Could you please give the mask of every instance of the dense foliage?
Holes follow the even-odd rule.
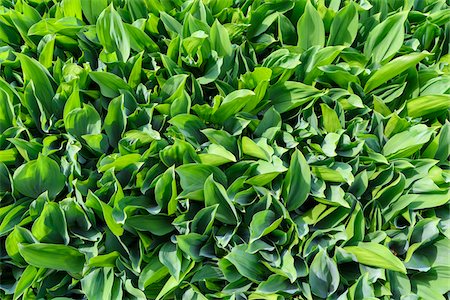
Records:
[[[0,0],[0,299],[284,299],[446,299],[450,289],[450,121],[450,1],[441,0],[187,0]]]

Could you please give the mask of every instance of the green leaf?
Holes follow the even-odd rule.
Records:
[[[283,188],[282,192],[284,200],[285,200],[286,206],[289,211],[294,210],[300,207],[306,200],[309,194],[311,187],[311,172],[309,167],[303,155],[300,151],[296,149],[293,154],[290,163],[290,165],[285,178],[283,182]]]
[[[95,24],[102,11],[107,8],[108,4],[108,0],[99,0],[94,3],[92,1],[88,0],[81,0],[81,6],[83,13],[83,14],[89,22],[91,24]]]
[[[243,109],[247,103],[254,100],[255,93],[253,91],[242,89],[243,90],[238,90],[231,93],[226,96],[213,116],[213,120],[219,123],[223,123],[229,118]]]
[[[158,180],[155,187],[155,199],[160,209],[167,209],[168,215],[171,215],[175,213],[177,209],[177,191],[175,178],[175,174],[173,166],[166,170]]]
[[[204,184],[204,191],[205,203],[206,207],[218,204],[216,215],[216,219],[226,224],[236,225],[238,221],[237,213],[233,203],[230,200],[224,187],[213,179],[213,175],[210,175],[206,180]]]
[[[104,120],[103,127],[108,137],[108,141],[110,142],[111,146],[116,147],[123,134],[124,134],[127,122],[125,111],[124,102],[124,96],[122,95],[116,98],[115,98],[109,103],[108,108],[108,112]]]
[[[114,281],[114,268],[99,268],[95,269],[88,274],[83,277],[81,281],[82,290],[89,299],[94,299],[98,298],[103,299],[108,299],[112,298],[113,287]]]
[[[178,247],[191,258],[199,262],[202,258],[200,254],[201,253],[201,249],[205,244],[207,237],[201,235],[197,233],[190,233],[186,235],[178,235],[176,238]]]
[[[276,214],[271,211],[261,211],[255,214],[254,213],[252,220],[250,224],[250,243],[261,238],[262,237],[268,234],[274,230],[279,226],[283,219],[282,217],[277,218]]]
[[[90,105],[83,105],[83,108],[76,108],[69,112],[64,120],[67,132],[78,138],[84,135],[89,134],[99,134],[101,131],[101,119],[99,114],[95,108]]]
[[[135,51],[141,52],[142,51],[156,52],[160,50],[158,46],[144,31],[137,27],[129,24],[123,23],[124,27],[129,38],[130,47]]]
[[[120,253],[116,251],[103,255],[99,255],[91,258],[89,261],[88,265],[92,267],[115,267],[116,265],[116,260],[120,257]]]
[[[126,220],[126,225],[141,231],[146,231],[150,232],[155,235],[159,236],[163,236],[171,232],[175,229],[171,224],[172,220],[169,217],[161,215],[135,215],[137,216],[128,217]]]
[[[406,109],[408,116],[415,118],[418,117],[425,117],[429,118],[445,113],[450,107],[450,95],[428,95],[426,96],[422,96],[408,100],[406,104]]]
[[[31,198],[36,198],[45,191],[48,191],[48,196],[52,199],[56,197],[64,188],[66,179],[64,175],[61,173],[60,168],[56,162],[50,158],[42,155],[40,155],[37,159],[22,165],[14,171],[13,180],[15,189],[20,193]]]
[[[6,130],[11,127],[16,123],[15,118],[15,113],[14,113],[12,100],[8,94],[7,92],[0,88],[0,133],[2,133]]]
[[[113,4],[111,4],[106,8],[105,8],[99,16],[96,23],[96,28],[97,36],[100,42],[106,51],[110,53],[116,52],[120,60],[124,61],[128,60],[130,53],[130,40],[129,35],[120,16],[114,8]]]
[[[383,66],[372,75],[366,83],[364,87],[364,92],[369,92],[378,87],[387,81],[391,79],[405,71],[409,68],[414,66],[418,63],[428,55],[427,53],[413,53],[402,56],[396,58]]]
[[[160,261],[158,257],[150,257],[149,262],[140,274],[139,279],[139,287],[140,289],[144,289],[150,285],[161,280],[166,277],[169,273],[169,271],[166,266],[163,265]]]
[[[326,298],[333,294],[337,289],[339,285],[339,273],[335,261],[328,256],[325,249],[321,249],[316,255],[313,260],[310,267],[309,280],[311,287],[311,292],[315,295],[321,298]]]
[[[386,143],[383,148],[383,155],[389,158],[407,157],[413,154],[423,147],[423,145],[429,141],[434,131],[432,128],[430,128],[423,124],[419,124],[412,127],[405,131],[399,133],[390,138]]]
[[[52,269],[74,273],[81,273],[85,262],[85,258],[84,255],[74,248],[69,246],[53,244],[31,244],[29,245],[20,245],[19,248],[20,253],[27,263],[35,267]]]
[[[161,248],[159,252],[159,259],[161,263],[165,266],[166,266],[169,271],[170,274],[178,281],[179,281],[181,275],[182,261],[182,257],[176,245],[171,243],[165,243]]]
[[[350,46],[353,42],[356,36],[358,28],[358,12],[356,6],[353,2],[351,2],[340,10],[336,15],[331,25],[330,34],[327,43],[328,46],[339,45]]]
[[[42,105],[47,112],[52,112],[56,109],[53,106],[53,102],[52,100],[55,93],[54,92],[51,82],[51,77],[47,70],[38,62],[34,59],[22,54],[17,53],[17,57],[19,58],[22,68],[25,82],[30,82],[31,80],[34,84],[36,97],[41,105]]]
[[[402,46],[404,39],[404,24],[408,15],[408,11],[402,11],[391,16],[373,28],[370,32],[364,46],[364,55],[373,61],[378,63],[392,58]]]
[[[310,1],[308,0],[305,9],[304,13],[298,22],[297,26],[298,38],[298,45],[303,52],[314,46],[318,46],[323,47],[325,43],[325,33],[324,24],[320,15]]]
[[[120,96],[120,90],[130,90],[130,87],[126,83],[126,82],[113,73],[109,73],[105,72],[96,71],[94,72],[90,72],[89,75],[92,79],[94,81],[99,85],[102,95],[109,98],[114,98]]]
[[[356,246],[349,246],[342,248],[347,252],[353,255],[356,262],[370,266],[380,268],[391,270],[399,272],[406,274],[406,269],[402,261],[398,258],[386,247],[382,245],[376,243],[370,242],[361,242]]]
[[[37,270],[34,266],[30,265],[28,265],[25,269],[21,275],[19,281],[18,279],[17,285],[15,289],[13,298],[14,300],[19,299],[22,294],[32,285],[35,280],[37,274]]]
[[[309,85],[298,82],[291,81],[287,81],[273,86],[269,90],[269,97],[273,104],[275,108],[279,113],[283,113],[293,109],[301,105],[311,102],[313,98],[321,96],[323,93],[319,90]]]
[[[234,247],[225,257],[225,259],[232,263],[240,274],[248,278],[253,281],[259,282],[264,280],[266,278],[267,270],[261,263],[257,255],[247,253],[245,250],[245,245],[239,245]]]
[[[33,224],[31,231],[34,237],[36,237],[40,242],[49,243],[60,243],[69,244],[69,237],[66,224],[66,219],[62,210],[58,204],[53,202],[47,202],[38,218],[37,218]]]
[[[335,132],[341,129],[342,129],[340,120],[335,110],[331,109],[327,104],[322,103],[320,106],[322,111],[323,125],[324,127],[327,132]]]
[[[210,35],[211,45],[212,43],[212,49],[216,51],[219,56],[223,57],[227,57],[232,55],[233,50],[232,45],[229,38],[229,35],[225,27],[217,20],[216,20],[212,26],[211,28]]]

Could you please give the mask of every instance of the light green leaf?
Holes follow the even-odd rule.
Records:
[[[418,63],[428,55],[427,53],[413,53],[398,57],[391,61],[387,64],[383,66],[372,75],[366,83],[364,87],[364,92],[369,92],[378,87],[387,81],[391,79],[405,71],[409,68],[414,66]]]
[[[31,244],[29,245],[20,245],[19,248],[20,253],[27,263],[36,267],[52,269],[74,273],[81,273],[85,262],[85,258],[84,255],[74,248],[69,246],[54,244]]]
[[[254,100],[255,93],[253,91],[242,89],[243,90],[238,90],[231,93],[226,96],[213,116],[213,120],[219,123],[223,123],[229,118],[243,109],[247,103]]]
[[[337,45],[341,45],[350,46],[353,42],[356,36],[358,28],[358,12],[356,6],[353,2],[351,2],[343,8],[338,12],[333,20],[330,31],[330,34],[327,43],[328,46]]]
[[[398,258],[386,247],[382,245],[376,243],[370,242],[361,242],[356,246],[349,246],[342,248],[347,252],[353,255],[356,262],[370,266],[380,268],[391,270],[399,272],[406,274],[406,269],[402,261]]]
[[[310,1],[308,0],[306,4],[305,10],[297,25],[298,39],[298,45],[302,51],[306,51],[313,46],[318,46],[323,47],[325,43],[325,33],[324,24],[320,15]]]
[[[123,79],[119,78],[116,74],[104,72],[96,71],[94,72],[90,72],[89,75],[100,87],[101,94],[109,98],[114,98],[120,95],[120,90],[130,90],[130,88]]]
[[[450,108],[450,95],[429,95],[425,96],[422,96],[408,100],[406,104],[406,109],[408,116],[415,118],[420,117],[430,118],[444,113]]]
[[[269,90],[269,96],[275,108],[279,113],[283,113],[293,109],[299,106],[310,102],[316,97],[323,95],[321,91],[309,85],[298,82],[291,81],[287,81],[273,86]]]
[[[364,50],[364,55],[369,58],[378,63],[383,61],[388,60],[394,56],[403,44],[404,36],[404,23],[408,15],[408,11],[402,11],[391,16],[376,26],[370,32],[365,43]]]
[[[383,155],[389,158],[407,157],[413,154],[419,150],[423,145],[429,141],[434,131],[432,128],[430,128],[423,124],[419,124],[412,127],[405,131],[399,133],[390,138],[386,143],[383,148]]]
[[[96,29],[98,38],[100,42],[106,51],[110,53],[116,52],[120,60],[124,61],[128,60],[130,53],[130,40],[129,35],[120,16],[114,8],[113,4],[111,4],[106,8],[105,8],[99,16],[96,23]]]

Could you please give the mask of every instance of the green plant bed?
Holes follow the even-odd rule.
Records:
[[[403,1],[365,0],[0,0],[0,299],[228,299],[232,300],[281,299],[363,299],[448,300],[450,288],[450,54],[450,2],[443,0]]]

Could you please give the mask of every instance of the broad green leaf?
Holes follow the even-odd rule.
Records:
[[[289,293],[289,294],[294,293],[297,289],[297,287],[289,282],[288,279],[282,276],[275,274],[273,274],[265,281],[259,284],[256,291],[264,296],[268,294],[274,294],[278,292]],[[263,298],[266,299],[271,299],[267,297],[265,297]]]
[[[116,147],[119,141],[124,133],[127,122],[125,111],[124,102],[124,96],[122,95],[116,98],[115,98],[109,103],[108,108],[108,112],[105,117],[103,127],[108,137],[108,141],[110,142],[111,146]]]
[[[239,245],[234,247],[225,257],[225,259],[232,263],[240,274],[254,281],[258,282],[262,281],[266,278],[267,270],[260,262],[258,256],[254,254],[250,254],[245,251],[245,245]]]
[[[217,219],[225,224],[236,225],[238,221],[237,213],[233,203],[230,200],[224,187],[213,179],[213,175],[210,175],[206,180],[204,184],[204,189],[205,205],[210,206],[218,204],[216,215]]]
[[[110,53],[116,52],[120,60],[124,61],[128,60],[130,53],[130,39],[128,33],[120,16],[114,8],[113,4],[111,4],[106,8],[105,8],[99,16],[96,22],[96,28],[97,36],[100,42],[106,51]]]
[[[282,193],[288,210],[294,210],[300,207],[306,200],[309,194],[311,186],[311,172],[309,167],[303,155],[300,151],[296,149],[293,154],[290,163],[290,165],[283,183],[283,188]]]
[[[13,107],[12,99],[10,97],[7,92],[0,88],[0,133],[2,133],[7,129],[11,127],[16,123],[15,119],[15,115]]]
[[[130,88],[123,79],[119,78],[116,74],[104,72],[96,71],[94,72],[90,72],[89,75],[92,79],[94,81],[99,85],[102,95],[109,98],[114,98],[120,95],[120,90],[130,90]]]
[[[318,46],[323,47],[325,43],[325,32],[323,20],[318,12],[309,0],[308,0],[305,9],[304,13],[298,22],[297,26],[298,38],[298,45],[302,51],[306,51],[313,46]]]
[[[311,166],[311,170],[314,175],[319,178],[325,181],[333,182],[338,183],[342,183],[347,182],[348,184],[352,184],[354,180],[354,175],[353,177],[351,166],[345,163],[338,162],[333,164],[333,165],[329,167],[321,165],[317,166]]]
[[[177,191],[175,178],[175,174],[173,166],[166,170],[158,180],[155,187],[155,199],[161,211],[162,209],[167,210],[169,216],[175,213],[177,209]]]
[[[378,87],[387,81],[391,79],[405,71],[409,68],[414,66],[422,60],[429,54],[425,53],[413,53],[402,56],[396,58],[380,68],[372,75],[366,83],[364,87],[364,92],[369,92]]]
[[[406,274],[406,269],[402,261],[398,258],[386,247],[382,245],[371,242],[361,242],[356,246],[349,246],[342,248],[347,252],[353,255],[356,261],[369,266],[381,268],[395,271],[400,272]]]
[[[23,70],[24,78],[25,82],[33,81],[35,88],[35,94],[40,104],[44,107],[47,112],[53,112],[54,110],[52,101],[54,94],[55,94],[51,83],[51,79],[50,75],[44,67],[38,62],[34,59],[27,56],[23,54],[17,54],[21,64]]]
[[[137,216],[128,217],[126,220],[126,225],[141,231],[146,231],[158,236],[162,236],[167,234],[171,232],[176,229],[171,225],[172,220],[168,217],[161,215],[135,215]]]
[[[5,248],[6,252],[10,258],[14,261],[21,263],[25,263],[25,262],[19,252],[19,244],[23,244],[34,243],[38,241],[33,237],[32,233],[28,230],[19,226],[15,226],[13,231],[10,232],[7,237],[5,243]]]
[[[254,215],[250,224],[250,242],[254,241],[268,234],[274,230],[279,226],[282,221],[282,217],[277,218],[276,214],[271,211],[260,211]]]
[[[446,112],[450,107],[450,95],[428,95],[426,96],[422,96],[408,100],[406,104],[406,108],[408,116],[415,118],[420,117],[430,118]]]
[[[89,22],[91,24],[95,24],[102,11],[107,8],[108,4],[108,0],[102,0],[96,1],[94,4],[92,1],[88,0],[81,0],[81,5],[83,13],[83,14]]]
[[[335,132],[341,129],[341,123],[337,114],[335,110],[331,109],[327,104],[322,103],[320,106],[321,106],[322,115],[323,121],[323,125],[324,127],[327,132]]]
[[[177,238],[177,244],[179,248],[191,258],[195,260],[200,261],[202,257],[200,256],[201,249],[205,244],[207,237],[201,235],[196,233],[190,233],[186,235],[179,235],[175,238]]]
[[[88,265],[92,267],[115,267],[116,265],[116,260],[120,257],[120,253],[116,251],[103,255],[100,255],[93,257],[89,260]]]
[[[353,2],[351,2],[343,8],[338,12],[333,20],[330,31],[330,34],[327,43],[328,46],[337,45],[341,45],[350,46],[353,42],[356,36],[358,28],[358,12],[356,6]]]
[[[383,61],[388,60],[394,56],[403,44],[405,31],[404,24],[408,14],[408,11],[402,11],[391,16],[373,28],[370,32],[364,46],[364,55],[373,61],[379,63]]]
[[[213,173],[213,177],[216,182],[222,184],[226,184],[227,180],[225,174],[221,170],[216,167],[202,164],[185,164],[176,168],[176,172],[180,178],[180,184],[183,190],[183,192],[179,195],[190,195],[189,197],[199,196],[193,199],[203,200],[204,198],[203,191],[204,185],[209,176]]]
[[[65,127],[68,133],[78,138],[84,135],[89,134],[99,134],[101,131],[101,119],[99,114],[95,108],[90,105],[83,105],[83,107],[74,109],[68,113],[65,119]]]
[[[62,210],[58,204],[53,202],[47,202],[38,218],[37,218],[33,224],[31,231],[34,237],[36,237],[40,242],[49,243],[63,243],[67,245],[69,242],[69,237],[66,224],[66,219]]]
[[[182,262],[182,258],[181,254],[178,250],[177,245],[170,243],[165,243],[161,248],[159,251],[159,259],[161,263],[165,266],[166,266],[169,271],[170,274],[178,281],[180,278],[181,274]]]
[[[19,193],[32,198],[36,198],[41,194],[46,191],[48,192],[48,196],[53,199],[62,191],[65,186],[66,177],[61,173],[60,168],[56,162],[50,158],[42,155],[40,155],[37,159],[24,164],[15,170],[13,177],[14,187]]]
[[[323,95],[321,91],[309,85],[304,84],[299,82],[290,81],[286,81],[286,82],[272,86],[269,90],[269,96],[275,108],[279,113],[283,113],[293,109],[299,106],[310,102],[316,97]]]
[[[158,258],[159,257],[151,257],[148,264],[147,265],[142,271],[139,277],[139,288],[144,289],[148,286],[154,283],[159,281],[165,277],[169,274],[167,267],[162,264]]]
[[[32,265],[28,265],[25,269],[21,275],[19,281],[18,279],[17,285],[15,289],[13,299],[15,300],[20,298],[20,297],[32,284],[35,281],[37,273],[38,273],[36,268]]]
[[[144,51],[155,52],[159,51],[159,47],[158,46],[144,31],[137,27],[129,24],[124,23],[124,25],[125,31],[129,38],[130,47],[135,51],[139,52]]]
[[[254,141],[247,137],[243,137],[242,142],[242,150],[243,154],[265,160],[269,160],[270,159],[270,155],[262,148],[256,143]]]
[[[429,141],[434,131],[432,128],[430,128],[423,124],[419,124],[412,127],[405,131],[399,133],[390,138],[386,143],[383,148],[383,155],[390,158],[407,157],[413,154],[423,147],[423,145]]]
[[[89,189],[86,204],[86,205],[96,210],[97,213],[102,216],[106,224],[113,234],[120,236],[125,232],[120,223],[118,224],[113,215],[113,211],[112,207],[102,201],[93,193]]]
[[[82,19],[82,9],[81,0],[63,0],[61,5],[64,13],[64,16],[69,17],[75,17],[79,19]]]
[[[228,33],[225,27],[217,20],[216,20],[212,26],[211,29],[210,36],[212,47],[217,53],[219,56],[223,57],[227,57],[232,55],[233,50],[232,45],[230,41]]]
[[[85,262],[85,258],[84,255],[74,248],[69,246],[54,244],[32,244],[28,245],[20,245],[18,250],[27,263],[36,267],[52,269],[70,272],[71,273],[81,273]]]
[[[334,260],[330,258],[327,254],[324,248],[317,253],[312,262],[310,268],[309,278],[309,282],[311,286],[311,292],[315,295],[321,298],[326,298],[334,293],[337,289],[339,285],[339,274],[337,266]]]
[[[255,93],[252,91],[244,89],[238,90],[233,92],[226,96],[213,116],[213,120],[219,123],[223,123],[229,118],[243,109],[247,103],[254,100]]]
[[[110,299],[112,296],[114,280],[114,268],[99,268],[93,270],[82,278],[81,282],[81,286],[83,291],[89,299],[94,299],[98,298],[105,299]]]

